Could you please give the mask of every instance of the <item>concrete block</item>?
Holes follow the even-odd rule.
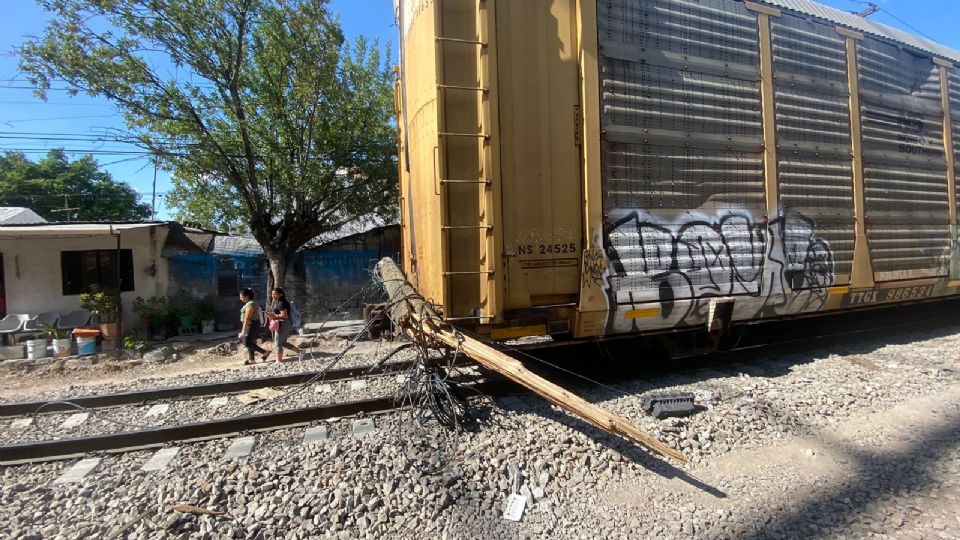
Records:
[[[317,426],[306,429],[304,437],[304,444],[307,445],[325,441],[328,440],[328,430],[326,426]]]
[[[33,423],[33,418],[20,418],[22,419],[17,419],[12,422],[10,428],[13,431],[22,431],[30,427]]]
[[[90,413],[83,412],[74,414],[67,418],[61,426],[61,429],[72,429],[80,425],[86,421],[89,417]]]
[[[74,483],[79,482],[100,463],[101,458],[87,458],[78,462],[64,472],[61,476],[54,480],[54,484]]]
[[[218,397],[211,399],[208,403],[208,408],[218,408],[226,406],[228,403],[229,398],[225,396],[220,396],[222,397]]]
[[[256,441],[254,436],[249,436],[236,439],[227,450],[223,457],[223,461],[227,461],[246,458],[253,450]]]
[[[145,418],[155,417],[159,417],[165,415],[168,411],[171,405],[167,404],[156,404],[151,407],[144,415]]]
[[[373,419],[358,419],[353,422],[352,427],[353,435],[359,438],[367,435],[375,431],[375,425]]]
[[[165,469],[181,449],[178,447],[171,447],[158,450],[141,468],[141,471],[146,472],[150,472]]]

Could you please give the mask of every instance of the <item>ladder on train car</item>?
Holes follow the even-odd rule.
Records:
[[[442,272],[444,303],[449,303],[452,277],[460,275],[475,275],[486,276],[486,306],[490,305],[492,296],[495,292],[492,282],[495,272],[492,261],[493,226],[490,213],[492,206],[492,181],[489,175],[492,167],[491,134],[488,130],[491,120],[488,80],[489,71],[488,48],[488,15],[487,0],[466,0],[476,5],[476,36],[458,37],[445,35],[443,24],[443,5],[449,1],[435,0],[435,20],[436,34],[435,41],[438,111],[438,173],[440,177],[438,191],[441,203]],[[480,156],[479,170],[476,178],[447,178],[447,141],[453,138],[475,138],[480,146]],[[478,132],[452,132],[447,129],[446,112],[447,92],[462,92],[479,93]],[[449,206],[449,187],[455,185],[473,185],[481,188],[478,205],[481,221],[476,225],[451,225]],[[477,85],[448,84],[445,77],[444,62],[446,58],[445,49],[449,47],[472,47],[476,49]],[[478,257],[482,265],[480,270],[452,270],[450,232],[458,230],[476,230],[483,233],[483,239],[479,242]],[[496,314],[483,312],[480,307],[470,316],[446,317],[446,320],[475,320],[481,324],[491,322]]]

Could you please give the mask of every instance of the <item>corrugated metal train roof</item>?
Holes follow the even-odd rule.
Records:
[[[855,14],[830,7],[808,0],[760,0],[759,3],[765,4],[825,19],[842,26],[867,34],[883,38],[927,52],[938,57],[960,63],[960,52],[940,44],[882,24],[860,17]]]

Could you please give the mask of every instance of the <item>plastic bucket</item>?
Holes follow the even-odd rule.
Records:
[[[63,357],[69,356],[71,353],[71,346],[72,342],[68,337],[63,339],[52,339],[53,356],[58,358]]]
[[[89,337],[79,336],[76,338],[77,344],[77,355],[90,355],[96,353],[96,337]]]
[[[47,352],[48,340],[44,339],[40,339],[38,340],[30,340],[26,341],[27,357],[30,360],[47,357]]]

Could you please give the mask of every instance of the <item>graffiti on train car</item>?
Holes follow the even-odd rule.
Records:
[[[834,282],[834,264],[832,251],[826,241],[816,235],[814,221],[795,211],[786,210],[773,220],[755,220],[746,212],[729,212],[715,218],[691,214],[684,222],[666,224],[643,212],[633,211],[609,225],[606,231],[607,255],[610,262],[606,288],[611,308],[610,331],[616,324],[615,307],[653,301],[660,302],[660,314],[667,324],[694,324],[703,321],[711,298],[737,296],[751,298],[757,317],[819,310],[828,299],[828,289]]]

